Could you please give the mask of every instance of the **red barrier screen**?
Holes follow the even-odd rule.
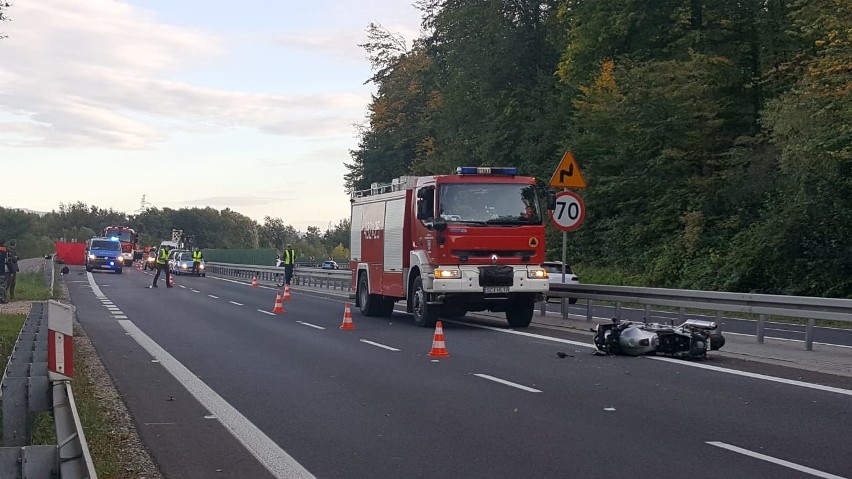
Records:
[[[73,265],[83,265],[85,258],[84,259],[86,243],[55,242],[56,255],[55,259],[60,260],[66,264]]]

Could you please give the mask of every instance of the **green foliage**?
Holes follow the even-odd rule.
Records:
[[[17,272],[15,301],[42,301],[51,299],[50,291],[45,285],[44,274],[41,270],[37,272]]]
[[[346,185],[365,185],[403,174],[443,174],[455,165],[512,164],[535,176],[548,177],[564,149],[573,149],[589,185],[582,193],[588,210],[584,226],[568,235],[568,260],[596,273],[582,279],[659,286],[837,296],[852,296],[852,43],[852,3],[833,0],[798,0],[791,3],[690,0],[534,1],[419,0],[425,34],[407,51],[387,33],[367,48],[376,61],[376,93]],[[548,227],[547,257],[561,258],[561,232]]]

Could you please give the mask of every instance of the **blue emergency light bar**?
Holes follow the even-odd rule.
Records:
[[[518,167],[457,167],[456,174],[463,175],[471,175],[475,174],[480,175],[495,175],[516,176],[518,173]]]

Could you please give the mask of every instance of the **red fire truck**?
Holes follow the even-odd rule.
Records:
[[[131,265],[134,259],[141,259],[141,252],[138,248],[138,236],[134,229],[124,226],[107,226],[104,230],[102,236],[120,240],[124,265]]]
[[[509,326],[526,327],[531,323],[535,301],[541,300],[548,289],[548,273],[540,266],[544,260],[544,217],[534,177],[518,176],[517,168],[460,167],[454,175],[397,178],[390,184],[373,184],[371,189],[352,193],[351,252],[352,287],[356,290],[355,303],[366,316],[390,316],[396,301],[404,300],[408,312],[413,313],[417,325],[431,328],[439,317],[460,318],[470,311],[488,310],[505,313]]]

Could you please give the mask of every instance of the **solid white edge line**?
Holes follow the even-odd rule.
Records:
[[[515,383],[485,374],[480,374],[478,373],[473,375],[488,380],[489,380],[506,385],[520,389],[526,391],[536,393],[543,392],[540,390],[536,389]]]
[[[309,323],[301,321],[296,321],[296,322],[309,327],[315,328],[320,330],[324,330],[327,328]]]
[[[398,352],[400,349],[395,348],[375,342],[364,339],[360,339],[361,342],[371,345],[389,350]]]
[[[228,301],[229,303],[239,306],[244,306],[244,304],[233,301]]]
[[[257,309],[258,312],[269,315],[275,316],[277,314],[268,311]]]
[[[805,473],[826,479],[846,479],[846,478],[814,469],[770,456],[745,449],[721,442],[713,441],[706,441],[707,444],[725,449],[751,457],[779,465]]]
[[[805,343],[805,341],[797,339],[775,337],[769,336],[765,336],[765,339],[770,339],[778,341],[794,342],[801,343]],[[842,348],[852,349],[852,346],[832,343],[827,343],[814,341],[813,344],[820,345]],[[751,337],[753,338],[756,336],[753,334],[730,332],[724,332],[725,335],[731,335]]]
[[[93,274],[90,272],[86,272],[88,282],[97,298],[102,300],[107,299],[98,286],[94,280]]]
[[[277,478],[314,478],[314,476],[256,426],[175,358],[148,336],[131,321],[122,319],[119,324],[174,377],[212,414],[218,419],[233,436]]]
[[[725,373],[801,387],[852,396],[852,390],[844,389],[782,378],[707,365],[670,358],[655,356],[642,356],[644,358],[668,362],[682,366],[700,368]],[[510,334],[514,334],[544,340],[574,345],[587,348],[596,349],[595,345],[568,340],[508,329],[503,329],[495,327],[460,322],[452,320],[443,320],[444,322],[457,324],[500,332]]]
[[[802,387],[845,395],[852,396],[852,390],[844,389],[782,378],[743,371],[729,369],[698,363],[689,363],[673,358],[653,356],[646,356],[644,358],[672,363],[724,373],[763,380],[773,382]]]

